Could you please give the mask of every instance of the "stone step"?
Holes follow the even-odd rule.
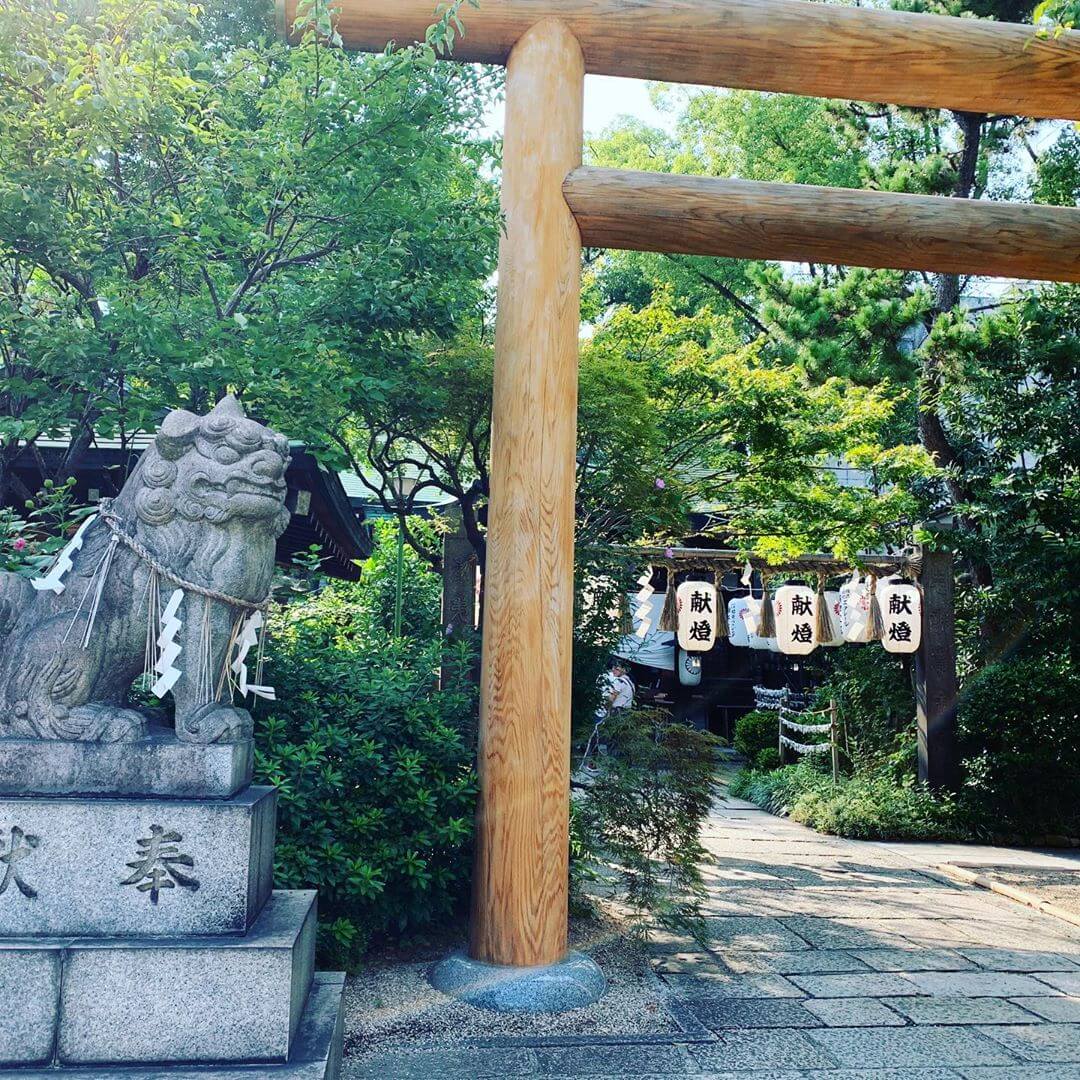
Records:
[[[276,792],[270,787],[252,787],[226,800],[159,800],[118,798],[0,797],[0,851],[4,872],[0,877],[0,936],[42,935],[59,936],[215,934],[246,931],[261,910],[272,887]]]
[[[0,1068],[0,1076],[6,1080],[264,1080],[340,1080],[343,1036],[343,994],[345,977],[343,973],[316,973],[288,1061],[283,1063],[248,1065],[192,1065],[75,1067],[15,1069]]]
[[[72,742],[6,738],[0,739],[0,795],[96,795],[215,799],[230,798],[250,783],[253,769],[253,742],[249,739],[236,743],[198,744],[179,740],[173,729],[160,724],[151,724],[148,737],[135,743]]]
[[[116,1065],[173,1062],[286,1062],[301,1018],[313,974],[316,925],[316,895],[313,891],[275,892],[247,934],[167,938],[79,938],[0,941],[0,1064]]]

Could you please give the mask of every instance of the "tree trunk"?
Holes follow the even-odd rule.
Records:
[[[962,503],[970,500],[971,492],[964,479],[962,462],[956,448],[951,442],[941,416],[934,408],[919,411],[919,440],[938,466],[951,472],[946,486],[953,503]],[[955,112],[954,117],[961,133],[960,160],[952,197],[970,199],[976,194],[982,131],[987,117],[980,114]],[[951,313],[959,304],[962,292],[960,275],[942,274],[935,278],[935,302],[929,317],[930,328],[939,316]],[[941,374],[937,361],[924,354],[921,375],[922,396],[934,400],[941,386]],[[991,566],[983,559],[973,556],[968,559],[968,569],[975,584],[982,589],[991,587],[994,579]],[[986,618],[980,630],[981,637],[988,645],[997,635],[996,628]],[[974,523],[965,519],[962,523],[968,528],[974,528]]]

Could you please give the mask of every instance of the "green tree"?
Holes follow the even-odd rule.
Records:
[[[1023,645],[1048,657],[1076,657],[1080,640],[1070,613],[1080,601],[1080,441],[1076,421],[1080,405],[1080,290],[1072,286],[1041,289],[976,324],[957,316],[938,320],[925,348],[944,373],[937,405],[962,460],[966,499],[953,509],[969,525],[954,536],[954,543],[969,560],[989,567],[989,583],[961,593],[968,654],[980,662],[1014,654]]]
[[[995,570],[1014,582],[1017,574],[1002,565],[1000,533],[1023,519],[991,512],[985,504],[991,490],[986,469],[1005,485],[1014,483],[1005,455],[979,454],[976,447],[997,439],[992,422],[979,436],[979,408],[967,391],[968,373],[950,352],[989,312],[1001,312],[997,335],[1013,333],[1013,352],[1026,354],[1033,369],[1042,361],[1019,341],[1031,312],[1030,290],[992,289],[988,298],[971,299],[987,291],[986,282],[949,275],[921,275],[813,265],[793,269],[765,264],[620,253],[594,259],[590,265],[592,306],[598,316],[624,305],[644,309],[662,289],[672,289],[678,309],[691,314],[706,305],[728,316],[745,341],[757,340],[763,359],[801,368],[816,382],[839,376],[884,391],[886,382],[906,395],[897,405],[886,442],[901,446],[917,439],[941,470],[935,485],[911,478],[924,517],[952,521],[954,533],[937,539],[960,553],[965,594],[1004,596],[1009,590],[996,588]],[[669,98],[679,112],[673,135],[658,136],[636,124],[622,124],[589,144],[594,162],[610,166],[648,159],[640,148],[653,151],[654,168],[727,176],[863,187],[981,199],[1025,199],[1072,204],[1080,187],[1075,131],[1020,118],[811,101],[788,96],[704,91]],[[929,3],[918,0],[895,7],[1023,22],[1032,6],[1023,2]],[[1039,382],[1058,410],[1072,407],[1067,381],[1059,376]],[[986,642],[998,635],[987,621],[975,636]],[[1036,334],[1037,348],[1050,348],[1049,340]]]
[[[371,359],[407,358],[422,337],[446,335],[485,301],[483,283],[493,264],[499,217],[492,185],[484,176],[491,148],[475,134],[492,81],[472,68],[435,64],[431,45],[363,57],[344,54],[325,34],[326,7],[315,5],[302,44],[295,48],[259,35],[257,21],[246,20],[239,40],[227,39],[229,24],[176,0],[13,0],[0,23],[0,79],[7,88],[0,121],[0,499],[14,483],[10,463],[46,435],[68,440],[67,454],[48,473],[63,476],[96,434],[125,437],[150,426],[168,406],[202,407],[232,388],[264,418],[334,459],[333,433],[359,400],[380,394]]]
[[[577,539],[580,546],[670,539],[684,534],[691,508],[709,507],[715,528],[734,544],[782,555],[825,547],[849,554],[887,539],[898,543],[910,528],[918,505],[906,483],[931,472],[927,457],[914,446],[893,443],[890,434],[902,395],[890,388],[859,387],[837,377],[814,381],[798,366],[773,363],[757,341],[744,346],[732,319],[703,308],[691,315],[680,314],[668,289],[640,310],[616,308],[584,344],[581,352],[577,465]],[[393,390],[368,403],[342,444],[358,470],[371,463],[378,475],[367,482],[389,510],[406,519],[409,540],[437,564],[438,546],[415,535],[408,523],[420,491],[435,490],[459,501],[465,528],[483,564],[488,475],[492,350],[476,341],[455,349],[436,349],[387,376]],[[866,470],[873,482],[856,488],[840,487],[833,464],[842,456]]]

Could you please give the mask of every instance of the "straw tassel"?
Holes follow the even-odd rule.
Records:
[[[668,631],[677,631],[678,617],[676,595],[676,577],[674,569],[668,569],[664,603],[660,617],[658,629]]]
[[[714,581],[717,598],[717,615],[716,638],[725,638],[729,636],[727,607],[722,584],[725,573],[724,568],[715,568],[714,573]]]
[[[771,579],[766,579],[763,575],[763,590],[761,615],[757,637],[766,638],[776,637],[776,630],[775,615],[770,587]]]
[[[817,598],[816,640],[820,643],[830,642],[838,635],[834,624],[826,595],[826,579],[824,575],[818,575]]]
[[[868,585],[870,591],[869,602],[868,627],[867,640],[875,641],[881,639],[884,631],[882,614],[878,597],[878,577],[872,573],[869,578]]]

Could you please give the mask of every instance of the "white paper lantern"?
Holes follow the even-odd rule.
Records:
[[[729,601],[727,608],[728,616],[728,640],[731,645],[739,647],[749,647],[750,642],[749,617],[749,598],[744,596],[735,598]]]
[[[685,581],[678,586],[676,594],[676,606],[678,621],[678,640],[680,648],[688,652],[705,652],[711,650],[717,638],[717,620],[718,602],[717,589],[713,583],[698,581]]]
[[[688,652],[681,649],[678,652],[677,668],[680,685],[693,687],[700,685],[702,678],[702,659],[700,654]]]
[[[824,595],[829,615],[829,624],[832,628],[833,634],[828,640],[819,640],[818,644],[827,647],[837,647],[845,643],[841,627],[841,595],[839,591],[826,591]]]
[[[922,597],[918,586],[899,580],[880,582],[878,589],[878,599],[881,612],[883,632],[881,640],[883,648],[890,653],[909,654],[918,651],[921,641],[922,613]]]
[[[869,640],[870,590],[868,582],[861,580],[857,571],[840,589],[840,611],[841,631],[846,642],[865,642]]]
[[[816,592],[807,586],[786,585],[777,589],[773,595],[778,647],[779,651],[787,655],[807,655],[816,648],[816,627],[818,600]]]

